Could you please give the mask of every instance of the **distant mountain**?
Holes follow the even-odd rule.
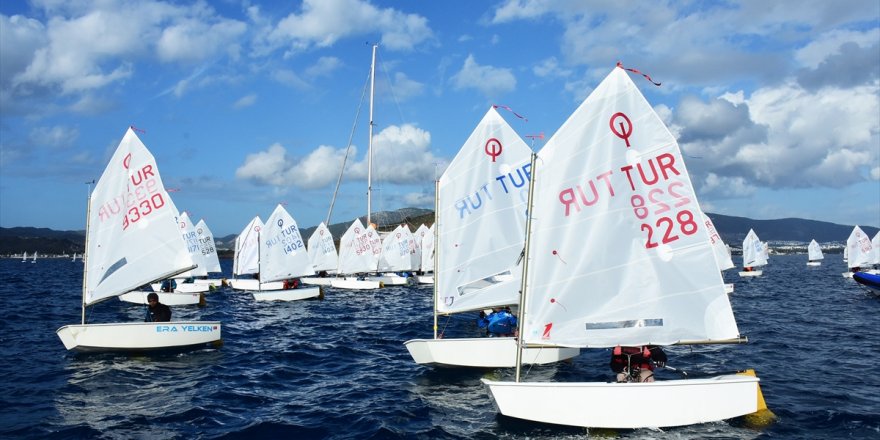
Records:
[[[739,248],[749,229],[754,229],[762,240],[773,243],[784,242],[797,242],[806,243],[813,239],[821,243],[837,242],[844,243],[854,226],[819,221],[793,218],[770,220],[754,220],[749,218],[707,213],[712,220],[724,241],[732,247]],[[37,252],[41,254],[63,254],[82,253],[84,248],[85,231],[57,231],[45,228],[18,227],[10,228],[0,228],[0,255],[7,255]],[[381,231],[390,230],[402,223],[409,224],[413,231],[422,223],[430,227],[434,222],[434,214],[432,210],[413,208],[405,208],[394,211],[385,211],[372,213],[371,220],[379,225]],[[230,256],[234,245],[236,233],[222,237],[215,237],[216,246],[221,252],[221,257]],[[354,219],[350,219],[328,226],[337,242]],[[302,229],[301,233],[305,241],[313,233],[317,225]],[[862,230],[872,237],[878,232],[878,228],[861,225]],[[359,219],[366,224],[365,216]]]

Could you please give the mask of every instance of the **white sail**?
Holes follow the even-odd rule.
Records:
[[[192,268],[194,264],[179,233],[175,218],[177,214],[164,187],[154,157],[130,128],[123,138],[92,193],[90,204],[86,289],[84,303],[88,305],[103,299],[120,295],[153,281],[171,276]]]
[[[264,227],[260,233],[260,245],[259,270],[261,283],[265,283],[303,276],[313,275],[314,272],[298,227],[295,221],[285,208],[279,204],[267,220]]]
[[[872,246],[872,253],[873,257],[871,259],[871,263],[874,265],[880,265],[880,231],[877,232],[873,238],[871,242]]]
[[[489,109],[440,178],[438,198],[437,233],[439,237],[437,244],[438,260],[435,268],[436,308],[439,313],[451,313],[519,302],[521,270],[516,267],[525,243],[526,205],[531,164],[531,149],[493,108]],[[506,281],[496,282],[487,281],[493,276],[508,273],[513,274]]]
[[[338,256],[333,237],[328,227],[322,221],[310,237],[307,244],[308,253],[315,272],[323,271],[336,270],[338,262]]]
[[[236,245],[234,257],[233,274],[237,276],[240,275],[259,273],[259,246],[260,232],[264,225],[257,215],[242,231],[236,239]]]
[[[766,255],[764,250],[764,246],[754,231],[750,229],[743,242],[743,267],[759,267],[767,264]]]
[[[808,261],[816,261],[824,259],[824,256],[821,249],[820,245],[813,239],[808,246]]]
[[[382,251],[378,265],[378,271],[408,271],[413,270],[412,260],[411,256],[414,239],[408,227],[400,225],[385,237],[382,242]]]
[[[213,234],[204,221],[204,218],[197,223],[195,230],[198,238],[201,253],[204,258],[205,268],[208,273],[218,273],[222,272],[217,252]]]
[[[206,260],[202,253],[201,247],[199,241],[194,225],[186,212],[182,212],[177,218],[181,236],[194,263],[198,266],[191,270],[178,275],[179,278],[198,277],[207,276],[206,264]]]
[[[372,228],[366,229],[359,219],[355,219],[340,240],[339,261],[337,272],[341,274],[352,274],[364,272],[376,272],[378,260],[374,255],[371,243],[378,236]]]
[[[419,250],[419,260],[417,266],[418,270],[424,270],[425,263],[426,257],[423,251],[425,241],[424,237],[428,234],[431,234],[430,230],[425,224],[421,224],[416,230],[413,234],[416,242],[417,242]],[[431,255],[430,258],[434,258]]]
[[[712,221],[705,213],[701,213],[705,225],[707,230],[719,270],[724,271],[735,267],[728,249],[727,245],[723,242]]]
[[[863,267],[871,265],[873,254],[873,248],[870,237],[861,230],[859,226],[855,226],[847,240],[848,258],[847,264],[849,268]]]
[[[740,336],[715,260],[707,230],[700,217],[701,212],[677,142],[622,68],[615,68],[559,129],[540,152],[536,161],[533,215],[529,254],[526,314],[521,334],[525,343],[581,347],[607,347],[619,345],[669,344],[695,340],[726,340]]]
[[[421,270],[424,272],[434,271],[435,251],[435,239],[434,224],[428,230],[428,232],[422,236],[421,247]]]
[[[26,251],[23,253],[22,262],[26,262],[27,260],[27,253]]]

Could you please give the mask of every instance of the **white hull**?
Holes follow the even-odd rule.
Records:
[[[234,290],[256,291],[261,292],[265,291],[284,290],[284,282],[282,281],[263,283],[255,279],[234,279],[226,281]]]
[[[119,296],[120,300],[124,302],[147,305],[147,294],[156,293],[159,297],[159,302],[166,305],[171,306],[204,304],[204,295],[200,293],[161,292],[132,291]]]
[[[224,279],[195,279],[193,284],[200,285],[205,285],[212,286],[216,288],[222,287]]]
[[[302,287],[294,289],[263,291],[256,291],[252,292],[255,300],[260,301],[294,301],[322,297],[323,293],[321,287]]]
[[[650,427],[655,428],[689,425],[723,420],[757,412],[759,396],[758,378],[744,375],[724,375],[712,378],[660,381],[649,383],[577,383],[501,382],[482,379],[483,384],[488,388],[500,413],[510,417],[546,423],[581,427],[634,429]],[[640,403],[644,406],[641,410],[632,410],[632,405]]]
[[[419,284],[434,284],[434,276],[432,275],[417,275],[419,276],[415,276],[416,282]]]
[[[844,278],[853,278],[853,272],[845,272],[841,274]]]
[[[327,277],[309,277],[305,278],[300,278],[300,280],[303,284],[323,286],[330,286],[333,278]]]
[[[453,367],[507,368],[516,366],[516,340],[511,337],[483,338],[435,339],[417,339],[406,341],[404,344],[416,363],[422,365]],[[522,358],[523,364],[548,364],[572,358],[580,354],[580,348],[570,348],[545,347],[543,348],[524,348]]]
[[[89,324],[83,325],[69,325],[61,327],[56,332],[66,349],[81,352],[143,351],[177,349],[195,347],[202,345],[211,344],[218,346],[222,343],[221,338],[221,325],[219,321],[183,321],[181,322],[138,323]]]
[[[182,293],[205,293],[210,290],[210,286],[206,284],[188,283],[182,283],[178,282],[173,292]],[[150,285],[154,292],[161,292],[161,283],[154,283]]]
[[[740,271],[739,274],[742,277],[757,277],[762,275],[763,271],[761,270],[755,270],[751,271]]]
[[[332,287],[336,288],[354,290],[362,290],[377,289],[385,286],[380,281],[370,280],[358,280],[355,278],[334,278],[331,283]]]
[[[386,286],[392,286],[407,285],[411,284],[411,277],[403,277],[395,275],[380,275],[378,276],[369,276],[365,278],[370,281],[377,281],[381,283]]]
[[[821,262],[806,262],[807,266],[821,266]]]
[[[734,284],[732,283],[725,283],[724,286],[725,293],[730,294],[734,292]]]

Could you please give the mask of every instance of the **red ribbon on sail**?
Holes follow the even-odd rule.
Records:
[[[493,108],[497,109],[500,108],[507,110],[514,114],[517,117],[527,122],[529,120],[528,119],[520,115],[514,111],[508,106],[504,105],[497,105],[493,104]]]
[[[661,83],[653,81],[651,77],[648,75],[643,73],[636,69],[628,68],[624,67],[621,62],[617,62],[616,66],[625,70],[628,71],[638,74],[642,75],[643,77],[653,84],[657,86],[661,86]]]
[[[130,125],[130,127],[133,131],[138,132],[145,133],[147,132],[143,129],[140,129],[134,126],[135,125]]]

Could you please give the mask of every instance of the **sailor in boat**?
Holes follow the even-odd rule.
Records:
[[[176,289],[177,285],[176,281],[173,279],[165,279],[162,283],[161,287],[161,291],[164,292],[172,292]]]
[[[503,337],[516,336],[517,330],[517,318],[512,313],[509,307],[495,307],[491,313],[487,315],[484,311],[481,311],[477,323],[479,328],[485,328],[489,337]]]
[[[613,350],[609,366],[616,374],[617,383],[634,382],[654,382],[654,378],[653,371],[655,366],[664,367],[667,360],[667,356],[663,350],[658,346],[649,345],[638,347],[626,347],[616,346]]]
[[[749,272],[753,271],[753,267],[749,266],[747,266],[743,268],[745,272]]]
[[[154,292],[147,295],[148,303],[147,316],[144,322],[167,322],[171,321],[171,308],[164,304],[159,303],[158,295]]]
[[[300,285],[300,279],[298,278],[294,278],[292,279],[288,279],[284,280],[283,284],[283,288],[284,290],[295,289],[299,287]]]

